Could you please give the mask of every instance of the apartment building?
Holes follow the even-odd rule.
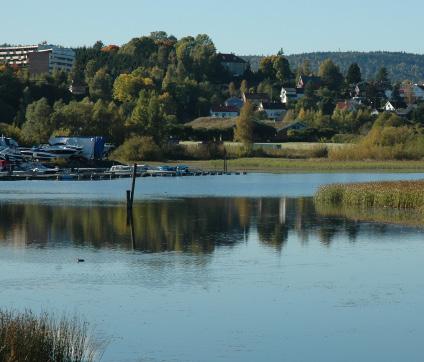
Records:
[[[72,49],[43,43],[39,45],[4,47],[0,47],[0,63],[4,63],[21,67],[27,67],[31,75],[43,73],[50,73],[55,70],[71,71],[75,58],[75,53]]]

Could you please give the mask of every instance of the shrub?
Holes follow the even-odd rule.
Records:
[[[57,321],[46,313],[38,317],[29,311],[22,313],[0,311],[0,361],[29,361],[64,362],[72,361],[76,362],[83,361],[94,361],[96,354],[96,349],[93,341],[91,341],[88,335],[87,324],[81,322],[77,319],[68,319],[64,317]]]
[[[127,140],[111,154],[111,158],[122,161],[158,161],[162,160],[162,153],[159,147],[154,141],[152,137],[144,137],[134,136]]]

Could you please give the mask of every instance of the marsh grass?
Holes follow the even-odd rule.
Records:
[[[365,183],[341,184],[326,185],[320,188],[317,192],[314,197],[316,204],[325,205],[325,204],[359,208],[365,209],[370,208],[388,208],[404,210],[415,210],[424,214],[424,179],[417,181],[376,182]]]
[[[82,322],[76,318],[69,318],[63,317],[58,320],[46,313],[39,315],[35,315],[30,311],[26,311],[21,313],[8,311],[0,311],[0,361],[8,362],[23,361],[64,362],[89,362],[95,360],[97,353],[95,344],[89,335],[87,323]]]
[[[326,217],[333,217],[346,218],[353,221],[372,222],[400,225],[405,226],[420,227],[424,227],[424,213],[414,210],[404,210],[388,208],[364,208],[340,205],[317,203],[316,202],[315,207],[316,212],[321,216]]]

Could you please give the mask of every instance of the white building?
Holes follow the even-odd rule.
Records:
[[[34,52],[38,50],[38,45],[29,45],[27,46],[14,46],[0,47],[0,63],[5,64],[21,66],[28,66],[28,53]]]
[[[290,101],[294,101],[300,99],[304,96],[304,89],[300,88],[285,88],[283,87],[281,91],[280,97],[283,104],[286,104],[290,102]]]
[[[71,49],[53,45],[43,44],[38,45],[18,46],[0,48],[0,63],[18,66],[19,67],[29,67],[30,74],[49,73],[56,69],[66,71],[70,71],[75,61],[75,52]]]
[[[281,120],[286,112],[285,106],[283,104],[275,102],[262,102],[259,106],[259,111],[265,112],[268,118],[268,119],[277,120]]]

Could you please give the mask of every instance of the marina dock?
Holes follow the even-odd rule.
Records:
[[[111,180],[132,177],[132,172],[112,172],[107,169],[75,169],[73,170],[62,170],[55,173],[42,173],[21,171],[5,172],[0,172],[0,181],[19,181],[40,180],[63,181],[92,181]],[[247,173],[238,171],[234,172],[212,171],[196,170],[192,170],[185,172],[156,170],[153,169],[137,172],[136,178],[147,177],[181,177],[216,176],[241,175],[246,175]]]

